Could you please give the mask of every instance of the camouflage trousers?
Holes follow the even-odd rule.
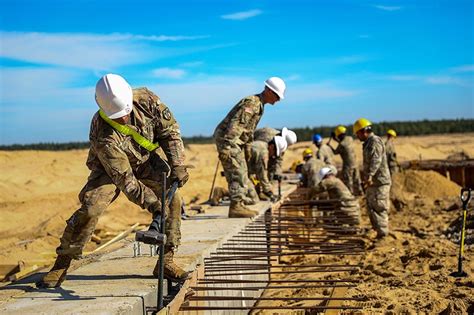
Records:
[[[342,200],[341,203],[341,211],[347,216],[346,220],[348,224],[354,225],[358,225],[360,222],[360,210],[359,203],[357,199],[352,199],[350,200]]]
[[[270,157],[268,163],[268,177],[271,182],[274,178],[274,175],[280,175],[283,173],[282,169],[282,165],[283,159],[280,155],[280,157]]]
[[[357,196],[362,194],[362,189],[361,180],[358,168],[344,168],[343,166],[342,173],[342,180],[354,196]]]
[[[390,185],[383,185],[379,186],[371,186],[367,188],[366,195],[367,208],[369,217],[373,228],[377,231],[378,236],[384,236],[388,235],[389,230],[389,226],[388,217],[390,205]]]
[[[100,216],[104,211],[119,195],[120,191],[112,182],[110,178],[105,172],[97,171],[92,171],[86,184],[79,194],[79,199],[81,203],[81,207],[66,221],[67,224],[64,232],[60,240],[60,245],[56,250],[57,254],[70,256],[76,259],[80,258],[84,247],[91,237]],[[166,230],[167,240],[166,247],[171,249],[179,246],[181,237],[180,229],[181,223],[181,198],[177,191],[171,203],[171,209],[167,209]],[[158,198],[161,198],[161,169],[156,167],[152,158],[152,161],[141,166],[135,176],[145,185],[153,190]]]
[[[248,176],[248,170],[244,152],[239,148],[226,148],[217,141],[216,142],[217,149],[219,154],[219,158],[224,170],[224,174],[228,185],[230,198],[231,202],[241,202],[247,198],[247,196],[256,196],[257,194],[253,185]],[[228,150],[229,155],[223,154],[223,150]]]

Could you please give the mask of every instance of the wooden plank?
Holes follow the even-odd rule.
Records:
[[[125,238],[131,233],[141,224],[138,223],[136,223],[128,229],[120,233],[116,236],[107,242],[100,246],[91,252],[93,253],[97,252]]]
[[[344,298],[348,290],[348,287],[334,287],[330,296],[331,300],[328,301],[327,305],[325,306],[332,307],[339,307],[343,305],[344,301],[345,300],[332,300],[334,298]],[[324,314],[331,315],[336,315],[340,313],[340,310],[336,309],[327,309],[324,313]]]

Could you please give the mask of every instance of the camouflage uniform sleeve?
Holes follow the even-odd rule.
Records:
[[[185,151],[183,142],[181,136],[179,126],[173,115],[169,109],[165,104],[160,102],[158,103],[159,117],[155,126],[155,137],[166,156],[171,167],[181,166],[184,165],[185,159]]]
[[[138,180],[135,176],[126,153],[115,144],[110,144],[110,143],[103,146],[97,153],[99,159],[106,172],[112,180],[115,185],[126,195],[129,200],[145,209],[146,209],[154,202],[158,201],[157,197],[153,191]]]
[[[341,154],[343,148],[340,142],[335,150],[334,148],[333,150],[334,154]]]
[[[267,168],[268,155],[266,154],[261,154],[258,159],[256,164],[256,172],[257,177],[259,180],[263,189],[264,193],[267,193],[272,191],[272,186],[268,178],[268,170],[267,172],[268,166]]]
[[[254,109],[255,105],[252,99],[246,98],[238,102],[239,110],[235,113],[234,117],[230,120],[227,127],[227,131],[225,135],[224,140],[230,147],[239,147],[243,144],[241,138],[244,133],[248,132],[248,138],[246,143],[250,143],[254,141],[253,129],[250,132],[247,130],[249,122],[250,122],[254,113]]]
[[[367,176],[374,176],[381,166],[383,159],[383,154],[385,154],[384,150],[383,143],[380,139],[373,139],[372,143],[371,144],[368,148],[369,163],[368,166],[368,172]]]

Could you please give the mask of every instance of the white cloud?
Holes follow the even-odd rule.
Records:
[[[362,34],[358,35],[358,38],[364,39],[368,39],[371,38],[371,35],[367,34]]]
[[[450,69],[452,72],[459,73],[470,72],[474,72],[474,64],[465,64],[467,65],[463,65],[456,67],[454,67]]]
[[[462,85],[460,86],[466,85],[466,82],[465,82],[459,78],[458,78],[451,76],[429,76],[425,78],[425,82],[429,84],[438,85]]]
[[[221,17],[222,19],[235,20],[245,20],[259,15],[263,13],[264,12],[258,9],[254,9],[254,10],[245,11],[232,13],[230,14],[222,15]]]
[[[123,65],[141,63],[169,56],[189,53],[193,49],[201,50],[210,48],[201,47],[176,49],[164,47],[153,47],[150,42],[156,42],[199,39],[203,36],[149,36],[126,34],[108,34],[52,33],[19,32],[0,32],[2,47],[0,53],[1,57],[33,63],[97,70],[110,70]]]
[[[160,78],[164,78],[179,79],[185,76],[186,72],[185,70],[179,69],[174,69],[165,67],[163,68],[158,68],[153,70],[152,72],[155,77]]]
[[[393,6],[377,5],[372,6],[374,7],[381,10],[388,11],[397,11],[402,9],[404,7],[398,6]]]
[[[284,81],[287,82],[296,81],[301,79],[301,75],[297,74],[293,74],[289,76],[284,78]]]
[[[391,80],[398,81],[411,81],[415,80],[420,79],[420,76],[412,75],[394,75],[387,77]]]
[[[259,80],[247,77],[217,76],[209,77],[199,76],[188,82],[155,84],[152,89],[161,97],[166,104],[168,101],[171,106],[180,112],[222,111],[223,112],[230,109],[230,107],[243,97],[255,93],[260,93],[263,89],[263,79]],[[359,94],[360,91],[343,88],[329,83],[310,83],[298,84],[294,80],[292,84],[288,84],[287,95],[285,99],[285,103],[299,104],[300,103],[310,103],[314,101],[347,98]]]
[[[460,78],[454,76],[446,75],[393,75],[386,77],[390,80],[397,81],[415,81],[427,84],[434,85],[450,85],[469,86],[468,82]]]
[[[367,61],[369,58],[365,56],[361,55],[351,55],[347,56],[342,56],[334,59],[331,61],[337,64],[352,64],[361,63]]]
[[[193,61],[189,62],[185,62],[180,64],[181,67],[197,67],[202,65],[205,63],[202,61]]]

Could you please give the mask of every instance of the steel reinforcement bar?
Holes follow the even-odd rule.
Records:
[[[359,227],[352,224],[350,219],[341,209],[340,200],[304,200],[305,190],[299,189],[293,193],[275,210],[270,209],[250,223],[239,233],[226,242],[205,260],[202,274],[190,289],[180,309],[180,314],[239,314],[265,310],[288,310],[315,311],[319,313],[333,313],[339,311],[360,309],[357,303],[359,298],[346,296],[347,289],[357,286],[359,281],[357,275],[362,265],[348,263],[346,258],[364,255],[364,244],[359,235]]]

